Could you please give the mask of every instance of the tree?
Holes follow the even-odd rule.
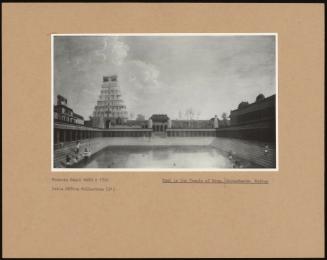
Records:
[[[182,112],[180,110],[178,114],[178,119],[181,120],[182,118]]]
[[[198,119],[199,119],[201,114],[200,110],[199,112],[198,110],[196,114],[197,118]]]
[[[136,118],[136,120],[143,121],[145,120],[145,116],[141,114],[138,114]]]
[[[191,122],[193,119],[195,113],[193,109],[192,108],[188,108],[185,112],[186,118],[189,120],[188,125],[189,123],[189,127],[191,127]]]
[[[190,109],[190,120],[193,120],[195,113],[193,109],[191,107]]]
[[[192,108],[188,108],[185,112],[185,114],[188,120],[193,120],[194,114],[195,114],[193,109]]]

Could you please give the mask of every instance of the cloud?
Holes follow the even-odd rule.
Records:
[[[62,94],[70,100],[72,108],[86,117],[92,113],[101,89],[102,76],[114,74],[118,75],[123,98],[129,112],[142,113],[149,116],[153,113],[166,113],[171,116],[177,116],[179,110],[184,110],[191,107],[200,112],[202,118],[212,117],[215,113],[220,114],[236,107],[241,100],[253,101],[258,93],[262,93],[266,96],[275,93],[275,66],[274,39],[265,36],[255,37],[163,37],[105,36],[82,37],[62,36],[55,39],[54,50],[54,86],[55,94]]]
[[[109,46],[111,47],[111,53],[113,54],[112,58],[115,65],[121,65],[124,61],[128,54],[129,48],[129,46],[123,42],[118,40],[118,38],[113,38],[112,41],[109,42]]]
[[[101,58],[103,62],[108,61],[117,66],[119,66],[123,64],[125,60],[128,55],[129,50],[129,46],[122,41],[120,41],[118,37],[105,37],[103,40],[103,47],[94,51],[95,55],[95,57],[99,57]]]
[[[132,60],[130,61],[125,63],[124,66],[124,72],[123,70],[124,75],[127,75],[127,79],[128,83],[138,89],[143,90],[150,90],[158,89],[160,86],[159,78],[160,72],[157,67],[152,64],[148,63],[138,60]]]
[[[107,57],[104,52],[106,51],[107,47],[108,43],[107,45],[107,41],[108,40],[104,39],[104,44],[103,48],[96,50],[95,51],[95,55],[96,57],[99,56],[103,59],[101,60],[104,61],[108,58]]]
[[[160,95],[160,90],[164,85],[160,80],[160,72],[158,68],[152,64],[138,60],[128,60],[130,61],[125,61],[122,67],[119,80],[120,82],[123,98],[127,107],[128,111],[136,111],[145,115],[149,114],[149,107],[154,107],[155,103],[152,102],[158,102],[158,98]]]

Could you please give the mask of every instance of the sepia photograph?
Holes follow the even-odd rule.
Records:
[[[325,22],[324,5],[316,3],[207,3],[203,2],[153,3],[133,2],[123,3],[48,3],[4,3],[3,8],[3,107],[3,258],[150,258],[316,258],[325,256],[324,230],[325,180],[325,98]]]
[[[264,170],[273,171],[278,169],[277,48],[277,34],[269,33],[256,34],[78,34],[52,35],[52,171],[83,170],[107,171],[114,170],[162,170],[181,171],[185,170],[232,171]]]

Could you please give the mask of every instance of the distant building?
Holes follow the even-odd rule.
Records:
[[[104,76],[102,84],[99,98],[93,112],[92,119],[92,126],[99,128],[110,128],[111,125],[121,125],[126,123],[127,119],[127,111],[123,101],[121,91],[118,82],[118,78],[116,74],[111,76]]]
[[[124,124],[128,127],[141,128],[148,128],[148,120],[126,120],[128,121]]]
[[[85,126],[88,127],[92,127],[92,121],[90,120],[85,120],[84,123]]]
[[[223,120],[218,119],[219,126],[220,128],[229,127],[231,123],[229,119],[221,119]]]
[[[186,128],[199,129],[211,128],[213,127],[213,123],[209,120],[172,120],[172,128],[175,129],[188,129]]]
[[[218,117],[218,128],[222,128],[229,127],[230,125],[230,120],[228,119],[219,119]],[[214,123],[214,118],[212,118],[208,121],[210,122],[210,126],[213,127]]]
[[[63,123],[80,125],[84,125],[84,119],[81,115],[74,113],[72,108],[68,107],[68,103],[66,98],[58,94],[57,99],[57,103],[54,107],[54,121]]]
[[[153,114],[150,119],[152,120],[152,128],[154,132],[165,132],[168,127],[168,125],[169,117],[165,114]]]
[[[275,95],[265,98],[263,94],[257,95],[256,101],[250,104],[247,102],[241,102],[236,110],[232,110],[230,115],[231,121],[231,126],[241,125],[266,121],[275,121]]]
[[[230,116],[230,124],[228,127],[218,128],[217,131],[217,137],[228,137],[246,139],[256,140],[275,143],[276,141],[276,116],[275,112],[276,106],[276,96],[274,95],[265,98],[261,93],[252,104],[244,101],[240,103],[237,109],[231,111]]]
[[[83,116],[79,115],[75,113],[74,114],[75,124],[82,125],[84,125],[84,120]]]
[[[143,121],[145,120],[145,116],[141,114],[138,114],[136,118],[136,120]]]
[[[60,95],[57,95],[57,105],[63,105],[67,106],[67,102],[68,103],[66,98]]]

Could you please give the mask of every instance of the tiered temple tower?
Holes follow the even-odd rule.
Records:
[[[100,95],[94,110],[92,118],[92,126],[100,128],[109,128],[114,125],[120,125],[124,124],[127,120],[127,111],[123,101],[120,89],[118,82],[118,78],[116,74],[111,76],[104,76],[103,79]]]

